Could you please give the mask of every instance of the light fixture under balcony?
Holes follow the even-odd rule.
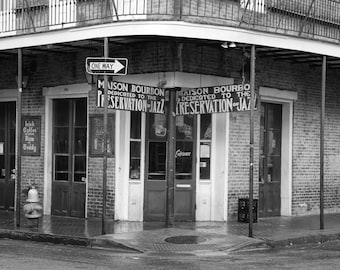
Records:
[[[230,47],[228,46],[228,42],[225,42],[221,44],[221,47],[226,49],[226,48]]]
[[[229,48],[235,48],[236,46],[237,45],[233,42],[230,42],[229,44]]]
[[[221,47],[226,49],[229,48],[235,48],[236,46],[237,45],[233,42],[223,42],[221,45]]]

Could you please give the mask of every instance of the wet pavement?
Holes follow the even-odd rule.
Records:
[[[165,227],[163,223],[134,222],[114,221],[110,220],[106,221],[105,235],[102,235],[102,224],[101,219],[91,218],[85,219],[54,216],[42,216],[35,225],[25,217],[21,217],[20,227],[15,226],[14,213],[9,211],[0,211],[0,237],[4,238],[21,239],[78,245],[102,248],[117,248],[140,252],[205,252],[228,252],[258,248],[267,248],[297,244],[324,242],[330,240],[340,239],[340,213],[330,214],[324,214],[324,229],[320,231],[320,215],[315,215],[288,217],[260,218],[257,223],[253,223],[253,237],[248,237],[249,231],[249,224],[235,221],[221,222],[179,222],[170,228]]]

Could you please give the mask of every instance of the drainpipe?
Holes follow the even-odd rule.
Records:
[[[326,56],[323,56],[322,63],[322,82],[321,103],[320,124],[320,229],[323,230],[324,228],[324,132],[325,110],[325,101],[326,79]]]
[[[249,180],[249,237],[253,237],[253,185],[254,163],[254,125],[255,93],[255,45],[252,45],[251,49],[250,78],[251,97],[250,100],[250,153]]]
[[[18,50],[18,76],[17,83],[18,87],[17,108],[17,129],[16,127],[17,133],[17,156],[16,179],[16,204],[15,223],[17,227],[20,227],[21,205],[21,117],[22,103],[21,99],[22,89],[22,50],[20,47]]]
[[[108,75],[104,74],[104,116],[103,123],[104,135],[103,133],[104,146],[103,150],[104,154],[103,159],[103,200],[102,219],[102,235],[106,234],[106,206],[107,184],[107,141],[108,135],[107,137],[108,115]],[[104,58],[108,58],[109,53],[108,44],[108,39],[106,36],[104,39]]]

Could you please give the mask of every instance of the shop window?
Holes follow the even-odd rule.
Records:
[[[129,178],[133,180],[140,180],[141,157],[141,113],[139,112],[131,112],[130,131],[130,167]]]
[[[199,165],[200,167],[200,179],[203,180],[209,180],[210,178],[211,156],[211,151],[212,129],[212,119],[211,114],[205,114],[200,116],[200,147],[199,151],[200,161]]]

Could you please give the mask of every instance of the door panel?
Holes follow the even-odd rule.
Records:
[[[263,217],[268,216],[279,216],[281,208],[281,145],[282,123],[282,106],[278,104],[262,103],[261,106],[261,123],[260,130],[261,128],[260,141],[260,157],[259,202],[259,215]]]
[[[16,111],[15,102],[8,102],[4,103],[0,103],[0,209],[10,210],[14,210],[15,186],[15,139],[16,117]]]
[[[195,173],[195,149],[194,145],[195,137],[195,125],[196,119],[192,116],[177,116],[176,125],[176,147],[175,154],[176,162],[175,185],[175,219],[179,221],[193,221],[195,218],[195,188],[196,180]]]
[[[52,214],[57,215],[80,217],[85,217],[86,181],[86,161],[87,123],[87,103],[85,98],[81,99],[66,99],[54,100],[53,105],[54,120],[53,123],[53,171],[52,197]]]

